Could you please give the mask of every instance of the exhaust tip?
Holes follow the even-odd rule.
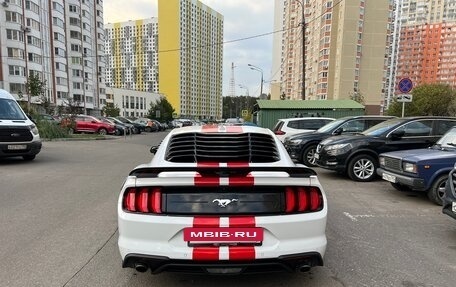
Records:
[[[147,271],[148,270],[148,266],[142,263],[135,263],[135,270],[141,273],[143,273]]]
[[[300,272],[306,272],[310,271],[311,267],[310,265],[304,264],[299,266],[298,266],[297,270]]]

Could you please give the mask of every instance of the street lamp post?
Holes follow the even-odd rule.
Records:
[[[260,99],[263,93],[263,84],[264,80],[263,75],[263,70],[260,68],[251,64],[249,64],[247,65],[251,68],[249,69],[255,70],[261,73],[261,80],[260,95]]]
[[[300,25],[301,25],[302,35],[302,64],[303,68],[302,77],[301,96],[301,100],[305,100],[305,72],[306,68],[305,59],[306,58],[305,51],[305,22],[304,3],[299,0],[295,0],[301,7],[302,14],[301,17],[302,17]]]

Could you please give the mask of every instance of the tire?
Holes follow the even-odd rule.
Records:
[[[440,176],[439,176],[433,183],[427,193],[428,198],[434,203],[438,205],[443,205],[443,201],[442,199],[444,195],[445,191],[445,185],[447,181],[449,175],[445,174]]]
[[[302,154],[301,161],[304,165],[311,167],[315,167],[317,166],[315,162],[316,160],[314,157],[316,150],[317,146],[315,145],[311,145],[307,147],[306,147],[303,152]]]
[[[146,128],[145,126],[145,132],[152,132],[152,131],[151,127],[147,126]]]
[[[36,155],[24,155],[23,158],[25,161],[31,161],[35,159]]]
[[[117,136],[123,135],[122,134],[122,132],[118,129],[116,129],[115,134]]]
[[[103,128],[102,128],[98,130],[98,134],[101,135],[106,135],[107,134],[107,130]]]
[[[376,176],[377,161],[371,156],[366,154],[360,154],[351,159],[348,166],[348,174],[351,179],[355,181],[364,182],[368,182],[373,180]]]
[[[405,185],[399,184],[401,183],[391,183],[393,182],[390,183],[392,187],[396,189],[398,191],[404,192],[407,191],[411,191],[411,188]]]

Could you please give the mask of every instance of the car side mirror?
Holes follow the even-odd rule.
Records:
[[[338,135],[342,134],[343,130],[343,128],[341,127],[337,128],[333,133],[334,135]]]
[[[157,150],[158,150],[158,146],[152,146],[150,149],[150,153],[155,154],[156,154]]]
[[[391,132],[391,137],[394,141],[394,139],[398,139],[402,138],[405,134],[405,131],[401,130],[399,131],[394,131],[392,134]]]

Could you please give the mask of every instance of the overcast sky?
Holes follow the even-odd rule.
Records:
[[[223,79],[223,95],[228,95],[228,88],[231,76],[231,63],[234,62],[235,67],[234,71],[236,90],[236,95],[245,95],[247,90],[238,86],[243,85],[248,88],[250,96],[257,96],[260,94],[261,72],[249,69],[248,64],[254,65],[263,70],[264,79],[265,83],[263,89],[264,94],[269,91],[269,84],[268,82],[275,71],[271,73],[272,51],[272,35],[270,35],[244,40],[224,44]],[[236,40],[269,33],[273,32],[274,6],[274,0],[199,0],[203,3],[220,13],[224,16],[224,42]],[[110,23],[157,17],[158,13],[157,6],[157,0],[106,0],[104,3],[104,15],[105,23]]]

